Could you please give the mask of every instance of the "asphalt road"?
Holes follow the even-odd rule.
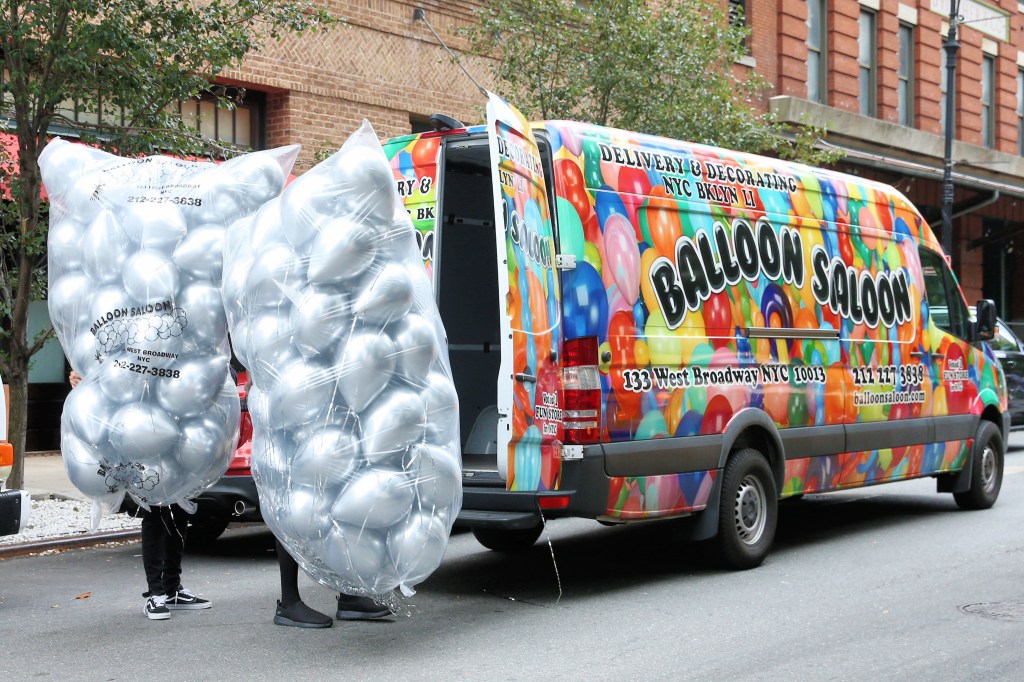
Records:
[[[674,542],[665,523],[606,528],[592,522],[568,520],[549,523],[550,539],[515,557],[483,550],[468,533],[454,535],[444,562],[410,600],[410,615],[377,622],[340,623],[330,630],[300,630],[271,624],[279,583],[271,536],[260,527],[230,531],[212,550],[186,556],[186,584],[215,601],[209,611],[175,613],[169,621],[149,622],[142,613],[144,583],[138,543],[0,560],[0,675],[3,679],[144,680],[555,680],[1020,680],[1024,662],[1024,434],[1012,437],[1001,497],[993,510],[959,512],[949,495],[936,494],[931,480],[885,485],[853,492],[809,497],[783,506],[775,551],[761,568],[745,572],[719,572],[696,547]],[[303,577],[301,586],[306,602],[327,612],[333,604],[333,593]]]

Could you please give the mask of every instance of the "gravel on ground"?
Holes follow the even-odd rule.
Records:
[[[27,525],[18,534],[0,537],[0,545],[6,545],[69,537],[100,532],[106,532],[139,528],[142,520],[126,514],[115,514],[104,516],[97,529],[92,530],[92,503],[78,500],[52,499],[33,499]]]

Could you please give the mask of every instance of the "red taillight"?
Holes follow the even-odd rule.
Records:
[[[537,498],[540,507],[547,509],[560,509],[568,507],[570,502],[570,497],[565,495],[559,495],[555,496],[547,495],[542,495]]]
[[[572,445],[596,443],[599,439],[601,410],[601,392],[600,373],[598,365],[598,345],[596,337],[583,337],[565,341],[563,349],[564,360],[563,371],[563,399],[564,443]]]
[[[251,461],[252,445],[250,440],[241,445],[235,452],[233,457],[225,474],[227,476],[246,476],[251,475]]]

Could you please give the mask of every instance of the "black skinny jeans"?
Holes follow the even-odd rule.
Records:
[[[152,507],[150,512],[142,512],[141,536],[142,540],[142,557],[148,585],[148,593],[155,596],[161,595],[172,596],[181,586],[181,566],[189,514],[176,505],[165,507]]]

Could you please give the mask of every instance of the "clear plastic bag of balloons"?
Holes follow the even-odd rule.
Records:
[[[229,367],[231,353],[221,291],[225,230],[232,221],[250,214],[281,191],[300,147],[296,146],[246,154],[221,164],[188,161],[170,157],[125,158],[55,138],[42,150],[40,165],[51,208],[48,243],[49,311],[58,338],[74,370],[84,378],[66,399],[61,426],[61,449],[69,478],[79,490],[94,500],[93,521],[119,508],[126,493],[143,508],[176,503],[193,511],[192,499],[220,477],[227,468],[238,438],[239,398]]]
[[[301,566],[318,582],[351,594],[391,597],[397,586],[406,596],[439,565],[462,498],[457,396],[451,378],[445,333],[434,301],[432,287],[415,244],[414,227],[399,198],[390,167],[370,125],[365,122],[338,152],[303,175],[250,219],[232,224],[226,242],[223,293],[236,354],[250,371],[253,384],[247,398],[254,429],[252,462],[264,519]]]

